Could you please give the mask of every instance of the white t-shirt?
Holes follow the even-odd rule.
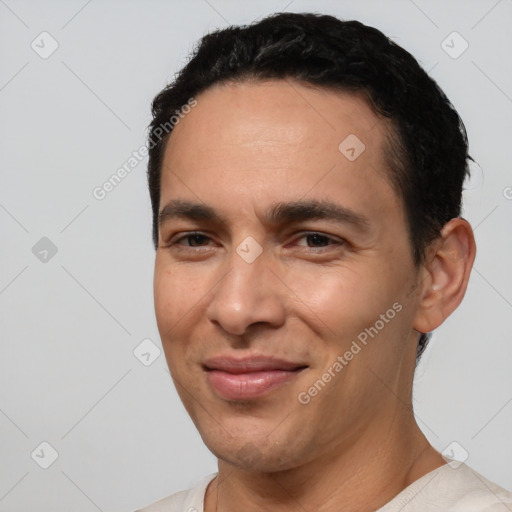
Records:
[[[512,493],[491,482],[468,466],[455,461],[452,461],[428,473],[411,484],[376,512],[512,512]],[[211,474],[190,490],[179,492],[136,512],[204,512],[204,498],[207,486],[217,474]]]

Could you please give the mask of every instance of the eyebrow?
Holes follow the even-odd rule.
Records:
[[[265,221],[272,225],[291,224],[311,220],[328,220],[351,225],[361,231],[369,231],[372,225],[366,217],[350,209],[330,201],[322,200],[301,200],[297,201],[272,203],[265,216]],[[183,200],[171,200],[162,209],[159,214],[158,221],[160,226],[165,222],[171,219],[179,219],[197,221],[204,221],[212,223],[227,225],[227,219],[211,207],[203,203],[199,203]]]

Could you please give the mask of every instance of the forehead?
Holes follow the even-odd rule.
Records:
[[[227,209],[235,204],[234,197],[256,207],[275,202],[302,198],[335,200],[347,207],[371,210],[374,215],[387,214],[390,208],[402,208],[390,184],[385,158],[388,124],[374,113],[362,94],[336,92],[285,80],[216,85],[197,97],[197,105],[175,128],[167,143],[162,170],[161,208],[170,200],[176,197],[200,201]]]
[[[218,144],[230,145],[241,144],[247,149],[255,145],[265,145],[268,152],[273,146],[282,147],[287,145],[300,146],[305,151],[313,149],[337,149],[340,142],[350,134],[357,135],[375,150],[383,144],[388,127],[387,120],[376,114],[371,108],[363,93],[336,91],[290,80],[274,80],[216,84],[197,97],[198,105],[175,128],[169,140],[168,147],[177,144],[182,138],[193,138],[196,151],[213,151]]]

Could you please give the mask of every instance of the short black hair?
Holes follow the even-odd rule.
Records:
[[[463,183],[469,172],[468,142],[465,127],[457,112],[438,85],[421,67],[413,56],[378,30],[357,21],[342,21],[333,16],[310,13],[278,13],[246,26],[233,26],[207,34],[200,40],[188,62],[175,77],[155,98],[152,104],[153,119],[149,127],[149,148],[148,181],[153,213],[153,241],[156,249],[158,242],[158,220],[162,163],[167,140],[175,124],[169,120],[193,98],[213,85],[231,82],[282,79],[289,79],[333,90],[363,93],[374,111],[390,121],[392,128],[386,152],[390,181],[403,202],[407,220],[413,260],[417,266],[424,262],[425,248],[439,236],[444,224],[461,213]],[[421,355],[429,339],[429,334],[421,334],[416,357]]]

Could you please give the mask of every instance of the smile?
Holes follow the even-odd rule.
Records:
[[[259,398],[274,390],[293,379],[307,366],[286,361],[263,357],[240,359],[222,357],[209,360],[204,364],[209,384],[218,395],[227,400],[245,400]]]

